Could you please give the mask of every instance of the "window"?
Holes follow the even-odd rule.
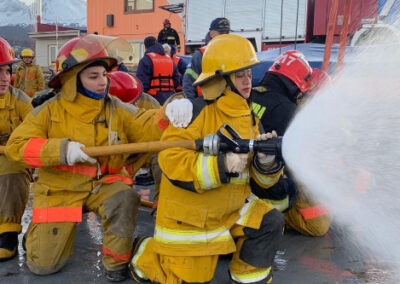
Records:
[[[130,13],[147,12],[154,11],[154,0],[125,0],[125,12]]]
[[[138,41],[134,40],[129,42],[131,44],[133,51],[132,57],[123,61],[127,66],[137,66],[139,61],[143,56],[144,52],[144,46],[143,41]]]
[[[48,62],[49,66],[53,64],[55,64],[57,54],[58,50],[57,52],[57,46],[55,45],[49,45],[48,60]]]

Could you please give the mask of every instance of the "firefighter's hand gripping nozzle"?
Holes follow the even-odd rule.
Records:
[[[205,154],[212,155],[217,155],[222,152],[224,153],[228,152],[241,153],[255,153],[259,152],[264,153],[267,155],[275,155],[276,159],[282,161],[282,137],[270,138],[272,139],[258,141],[253,139],[242,139],[240,135],[228,124],[223,124],[220,128],[216,134],[210,134],[205,137],[204,140],[196,140],[196,144],[198,149],[203,150]],[[232,138],[228,137],[225,132],[229,134]]]

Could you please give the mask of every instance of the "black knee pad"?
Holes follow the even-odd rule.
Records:
[[[240,254],[240,259],[253,266],[258,267],[267,267],[271,266],[279,244],[282,240],[284,224],[284,219],[283,214],[274,209],[264,215],[259,229],[245,228],[243,230],[247,238],[243,243]]]

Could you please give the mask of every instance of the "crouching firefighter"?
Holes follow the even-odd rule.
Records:
[[[18,245],[18,234],[22,231],[21,220],[28,199],[29,187],[26,166],[22,166],[7,159],[5,155],[0,155],[0,252],[0,261],[12,258],[16,253]],[[8,42],[0,37],[0,145],[5,145],[10,135],[23,120],[32,109],[30,102],[30,98],[22,91],[10,86],[11,68],[12,64],[18,61],[15,57],[12,49]]]
[[[255,155],[230,153],[213,155],[207,153],[179,148],[170,148],[159,153],[159,163],[163,172],[154,237],[138,237],[134,242],[133,255],[129,265],[130,275],[138,284],[149,280],[158,283],[209,283],[214,275],[219,255],[230,253],[234,253],[229,269],[231,283],[268,283],[272,281],[271,267],[278,245],[282,238],[284,221],[281,213],[252,194],[249,185],[250,179],[255,179],[267,189],[273,186],[281,178],[283,169],[275,161],[274,156],[267,156],[261,153]],[[187,128],[176,128],[170,125],[164,132],[162,140],[204,139],[207,134],[215,133],[224,123],[231,124],[243,139],[269,139],[273,134],[259,135],[258,120],[252,116],[248,100],[251,89],[251,67],[260,63],[257,58],[252,44],[245,38],[235,35],[221,35],[210,42],[204,54],[202,65],[203,69],[195,84],[202,88],[203,97],[194,100],[192,121]],[[232,57],[239,52],[239,56]]]
[[[49,83],[49,87],[58,90],[53,97],[35,108],[12,134],[6,146],[6,155],[24,167],[39,168],[38,179],[33,186],[33,218],[26,235],[27,265],[32,272],[39,275],[45,275],[57,272],[65,265],[72,255],[77,222],[81,222],[83,209],[95,212],[101,216],[103,235],[102,247],[104,274],[110,281],[122,281],[127,277],[126,268],[132,252],[132,238],[135,226],[139,201],[139,197],[131,187],[131,180],[123,166],[128,155],[112,155],[95,159],[87,155],[80,149],[85,146],[100,146],[158,140],[163,132],[158,123],[158,110],[145,111],[125,103],[108,93],[109,83],[106,73],[118,62],[111,54],[131,54],[131,49],[128,43],[121,39],[91,35],[83,37],[71,39],[60,50],[56,61],[58,72]]]

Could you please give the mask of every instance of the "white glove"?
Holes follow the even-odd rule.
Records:
[[[183,128],[187,127],[190,122],[192,118],[193,112],[193,105],[192,103],[189,99],[183,98],[179,99],[176,99],[171,102],[167,104],[165,112],[169,120],[173,125],[175,127],[179,128]]]
[[[225,166],[228,173],[241,173],[246,167],[248,160],[248,153],[238,154],[232,152],[228,152],[225,156]]]
[[[262,165],[272,166],[275,160],[275,155],[267,155],[263,153],[258,152],[257,154],[258,162]],[[257,135],[256,140],[259,141],[263,140],[267,140],[274,137],[277,137],[277,133],[274,131],[271,132]]]
[[[70,166],[74,165],[75,163],[82,162],[96,163],[98,161],[97,160],[89,156],[80,149],[86,146],[78,142],[69,142],[67,146],[67,157],[66,155],[67,164]]]

